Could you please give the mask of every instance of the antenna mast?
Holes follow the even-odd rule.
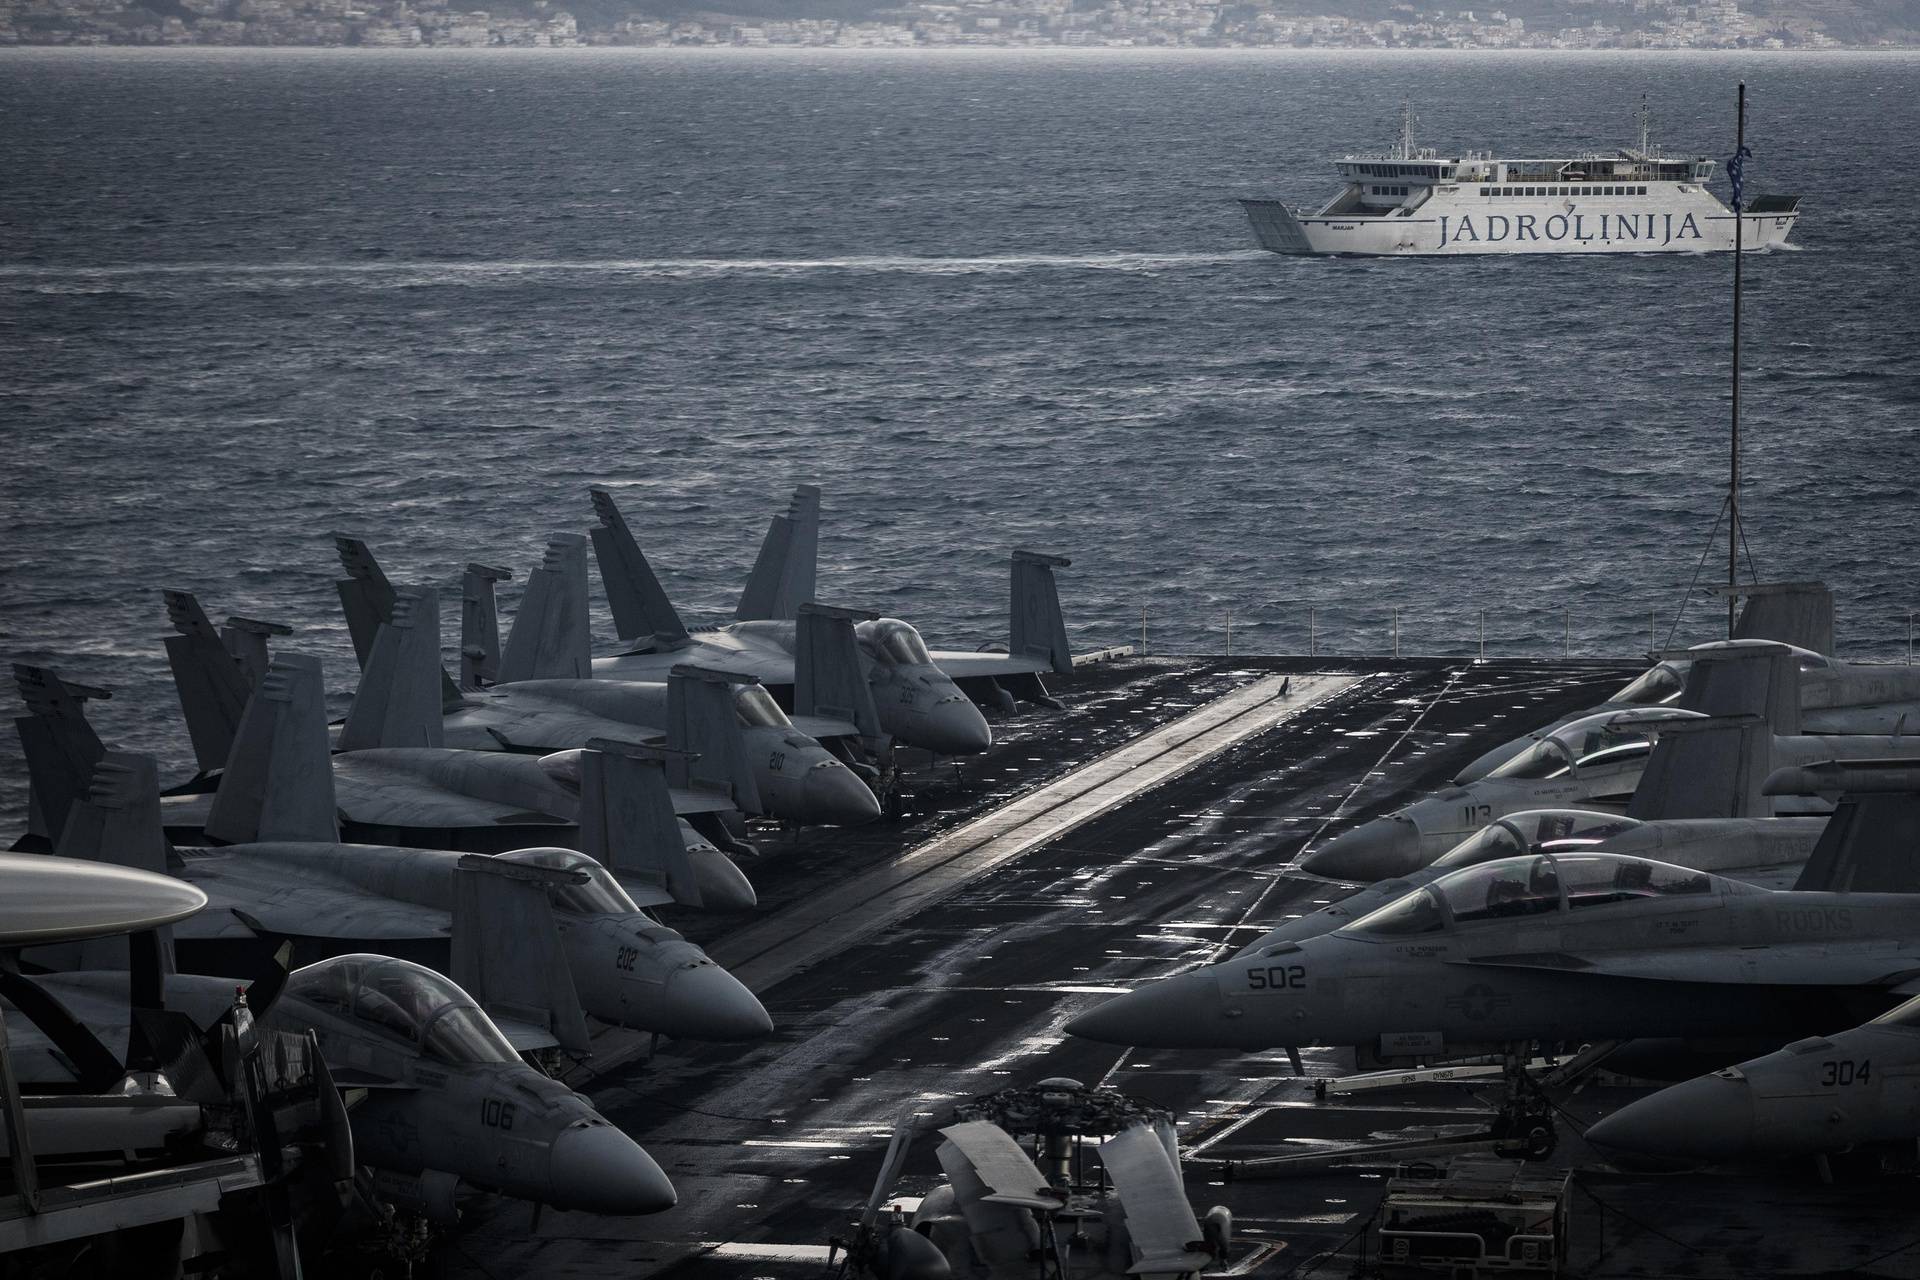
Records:
[[[1413,156],[1413,133],[1414,117],[1411,111],[1410,100],[1403,100],[1403,124],[1399,158],[1403,160],[1411,160]]]
[[[1728,585],[1730,589],[1737,586],[1739,548],[1741,539],[1739,504],[1740,482],[1740,443],[1739,439],[1741,303],[1744,216],[1741,209],[1741,201],[1737,192],[1733,204],[1735,224],[1732,342],[1731,428],[1730,437]],[[1738,85],[1736,163],[1740,162],[1745,153],[1744,134],[1746,99],[1746,87],[1743,80]],[[1736,615],[1736,602],[1730,590],[1728,601],[1728,637],[1733,638]]]

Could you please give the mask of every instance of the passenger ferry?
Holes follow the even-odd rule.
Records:
[[[1455,255],[1459,254],[1717,252],[1735,248],[1735,214],[1706,187],[1717,165],[1708,158],[1669,158],[1648,143],[1648,120],[1642,109],[1640,148],[1556,159],[1503,159],[1482,151],[1448,157],[1413,144],[1413,115],[1406,111],[1399,146],[1389,153],[1347,155],[1335,163],[1347,186],[1315,213],[1275,200],[1241,199],[1261,247],[1276,253],[1310,255]],[[1783,244],[1797,219],[1798,196],[1761,196],[1749,201],[1740,216],[1742,247],[1751,250]]]

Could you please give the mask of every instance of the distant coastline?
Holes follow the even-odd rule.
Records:
[[[564,9],[547,0],[492,0],[486,8],[457,9],[446,0],[0,0],[0,46],[145,46],[451,48],[1044,48],[1343,50],[1896,51],[1920,48],[1920,33],[1876,22],[1865,3],[1848,15],[1829,2],[1802,12],[1782,0],[1680,2],[1676,0],[1512,0],[1503,8],[1422,10],[1411,4],[1349,0],[1362,14],[1295,14],[1270,6],[1211,0],[919,0],[854,16],[768,16],[711,11],[664,13],[635,8],[631,0],[574,0]]]

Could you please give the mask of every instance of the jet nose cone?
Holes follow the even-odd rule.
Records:
[[[1127,994],[1115,998],[1071,1020],[1065,1028],[1068,1034],[1108,1044],[1154,1048],[1210,1047],[1221,1043],[1225,1026],[1217,984],[1212,974],[1200,971],[1151,982]]]
[[[1303,855],[1296,864],[1302,870],[1329,878],[1368,883],[1410,873],[1422,865],[1419,830],[1410,820],[1397,817],[1384,817],[1370,821],[1337,836]]]
[[[953,755],[982,753],[991,746],[992,738],[990,727],[977,706],[963,694],[956,690],[935,702],[926,718],[922,736],[924,740],[916,744],[940,754]]]
[[[1722,1073],[1686,1081],[1629,1104],[1590,1127],[1584,1137],[1598,1147],[1648,1156],[1700,1159],[1730,1159],[1752,1152],[1755,1115],[1753,1093],[1745,1080]]]
[[[708,1041],[741,1041],[761,1039],[774,1030],[769,1014],[755,996],[727,970],[709,962],[672,972],[665,985],[660,1030],[675,1037]]]
[[[828,758],[808,769],[803,786],[803,803],[807,813],[807,821],[830,824],[849,825],[873,821],[881,816],[880,804],[869,787],[851,770],[837,760]]]
[[[556,1208],[606,1214],[634,1215],[655,1213],[670,1209],[677,1203],[677,1194],[666,1174],[642,1148],[622,1131],[604,1123],[564,1129],[555,1141],[551,1152],[550,1175],[553,1191],[551,1202]]]

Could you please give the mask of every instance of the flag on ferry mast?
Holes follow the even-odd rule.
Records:
[[[1743,179],[1744,161],[1752,156],[1751,148],[1742,145],[1727,163],[1726,167],[1731,186],[1732,198],[1731,202],[1733,211],[1737,214],[1741,211],[1743,200]]]

